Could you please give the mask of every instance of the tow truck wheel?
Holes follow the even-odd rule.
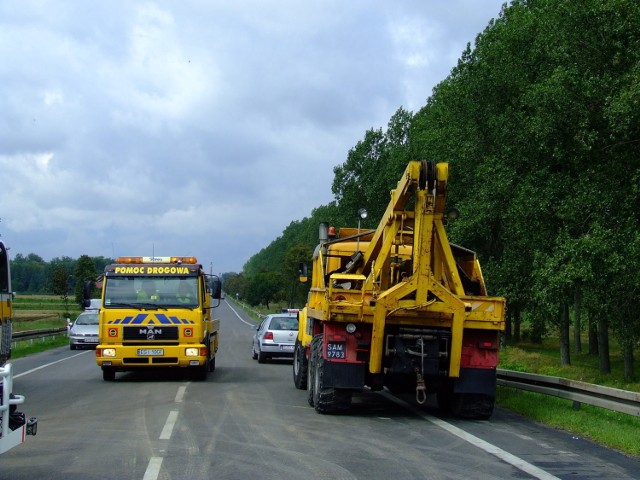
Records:
[[[293,374],[294,384],[297,389],[307,389],[308,366],[308,362],[305,355],[305,349],[298,339],[296,341],[294,349],[293,370]]]
[[[191,367],[191,372],[193,380],[198,381],[206,381],[209,370],[209,361],[207,360],[204,364],[199,366]]]
[[[310,406],[314,407],[315,387],[315,375],[317,359],[316,357],[316,353],[318,349],[315,347],[316,343],[322,344],[322,335],[316,335],[313,339],[311,345],[310,352],[310,356],[308,364],[307,385],[307,399]]]
[[[115,379],[115,370],[112,368],[106,367],[102,367],[103,380],[106,381],[114,381]]]
[[[491,416],[494,410],[495,398],[491,396],[483,394],[467,393],[453,394],[452,412],[456,417],[481,420],[488,420]]]
[[[209,372],[213,372],[215,371],[216,363],[216,358],[214,355],[214,357],[210,359],[209,366]]]
[[[321,335],[315,337],[312,346],[314,353],[313,384],[313,405],[316,411],[320,413],[332,413],[345,410],[351,406],[352,396],[352,392],[347,390],[330,387],[325,387],[327,373],[325,371],[325,360],[322,355],[323,344]]]

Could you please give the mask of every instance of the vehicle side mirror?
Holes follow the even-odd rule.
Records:
[[[211,295],[213,299],[219,300],[221,299],[222,283],[219,278],[215,277],[217,278],[213,278]]]
[[[87,308],[91,306],[91,294],[93,287],[93,281],[89,280],[85,280],[83,286],[83,305],[86,309]]]
[[[308,278],[308,268],[306,264],[307,263],[301,262],[299,265],[299,281],[303,283],[306,283]]]

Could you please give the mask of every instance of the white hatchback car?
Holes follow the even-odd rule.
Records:
[[[252,347],[252,358],[257,359],[259,363],[264,363],[268,358],[281,357],[292,358],[293,356],[295,343],[298,332],[298,320],[296,310],[289,313],[273,314],[268,315],[257,327],[257,331],[253,338]]]

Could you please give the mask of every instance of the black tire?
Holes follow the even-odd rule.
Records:
[[[207,378],[209,370],[209,361],[207,360],[204,365],[202,365],[195,367],[191,367],[191,372],[193,380],[198,381],[205,381]]]
[[[209,372],[214,372],[216,367],[216,357],[214,356],[211,360],[210,358],[209,367]]]
[[[76,350],[77,346],[73,344],[70,344],[70,350]]]
[[[352,396],[352,392],[347,390],[339,389],[332,387],[326,387],[327,375],[324,368],[326,361],[322,355],[322,350],[323,344],[321,335],[317,335],[314,339],[312,346],[314,352],[313,387],[313,405],[316,411],[320,413],[333,413],[346,410],[351,407]]]
[[[437,392],[437,400],[439,408],[443,413],[452,415],[456,417],[462,418],[484,420],[488,420],[491,416],[493,412],[495,403],[495,398],[489,395],[469,393],[454,393],[454,386],[452,381],[446,379]]]
[[[258,362],[259,363],[265,363],[268,357],[266,354],[260,351],[259,351],[257,356]]]
[[[302,390],[307,389],[308,363],[306,356],[305,348],[302,345],[299,340],[296,340],[294,349],[293,368],[293,378],[295,387]]]
[[[448,379],[443,379],[436,393],[437,403],[440,410],[445,414],[451,414],[453,407],[452,408],[453,398],[453,383]]]
[[[311,343],[310,350],[308,366],[307,379],[307,398],[308,404],[312,407],[314,407],[315,377],[316,366],[317,360],[316,355],[318,350],[316,347],[316,342],[322,344],[322,335],[318,335],[313,338]]]
[[[115,379],[115,371],[113,368],[107,367],[102,367],[103,380],[106,381],[114,381]]]
[[[457,417],[469,419],[488,420],[491,416],[493,412],[495,403],[495,398],[491,396],[483,394],[467,393],[454,393],[452,400],[452,413]]]
[[[258,355],[255,349],[255,346],[252,342],[252,359],[254,360],[258,359]]]

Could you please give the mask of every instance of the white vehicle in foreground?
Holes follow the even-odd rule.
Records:
[[[22,395],[12,394],[13,384],[12,364],[8,363],[0,368],[0,377],[2,382],[0,385],[0,453],[3,453],[24,442],[26,435],[36,435],[37,431],[37,417],[32,417],[27,420],[24,413],[17,411],[17,405],[23,404],[25,399]]]

